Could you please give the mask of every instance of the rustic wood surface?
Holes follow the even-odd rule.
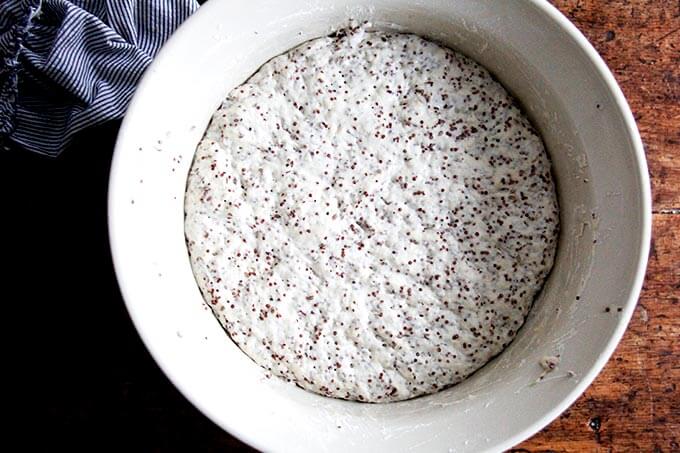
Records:
[[[557,420],[538,434],[515,448],[513,452],[680,452],[680,346],[678,339],[680,330],[680,2],[672,0],[558,0],[553,2],[587,36],[609,65],[627,97],[638,124],[645,145],[651,178],[654,204],[653,241],[645,285],[632,321],[620,345],[604,370],[579,400]]]

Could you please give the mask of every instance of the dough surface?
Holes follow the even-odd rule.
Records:
[[[552,266],[558,232],[558,209],[548,156],[539,136],[502,86],[482,67],[465,56],[414,35],[352,30],[307,42],[265,64],[246,83],[232,90],[216,113],[198,149],[188,177],[185,230],[193,270],[205,300],[235,343],[254,361],[272,373],[325,396],[370,402],[398,401],[432,393],[463,380],[512,342]]]

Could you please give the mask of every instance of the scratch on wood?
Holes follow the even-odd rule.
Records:
[[[665,209],[653,210],[653,213],[656,214],[671,214],[676,215],[680,214],[680,208],[671,208],[669,209]]]

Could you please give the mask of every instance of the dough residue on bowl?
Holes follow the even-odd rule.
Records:
[[[371,402],[395,401],[428,394],[459,382],[485,364],[513,340],[552,266],[558,231],[558,209],[548,156],[541,140],[509,94],[484,68],[461,54],[414,35],[367,31],[357,28],[310,41],[266,63],[246,83],[232,90],[217,112],[197,150],[189,175],[185,204],[187,241],[193,270],[205,299],[234,342],[255,362],[275,374],[309,390],[332,397]]]

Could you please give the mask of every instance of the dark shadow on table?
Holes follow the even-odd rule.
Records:
[[[210,422],[179,393],[159,369],[143,345],[127,314],[115,278],[109,250],[107,224],[107,189],[109,168],[119,122],[113,122],[81,133],[60,158],[52,159],[17,150],[0,151],[0,192],[2,196],[2,218],[3,300],[7,358],[3,367],[13,382],[4,391],[28,416],[25,422],[16,420],[22,447],[18,451],[208,451],[253,451]]]

